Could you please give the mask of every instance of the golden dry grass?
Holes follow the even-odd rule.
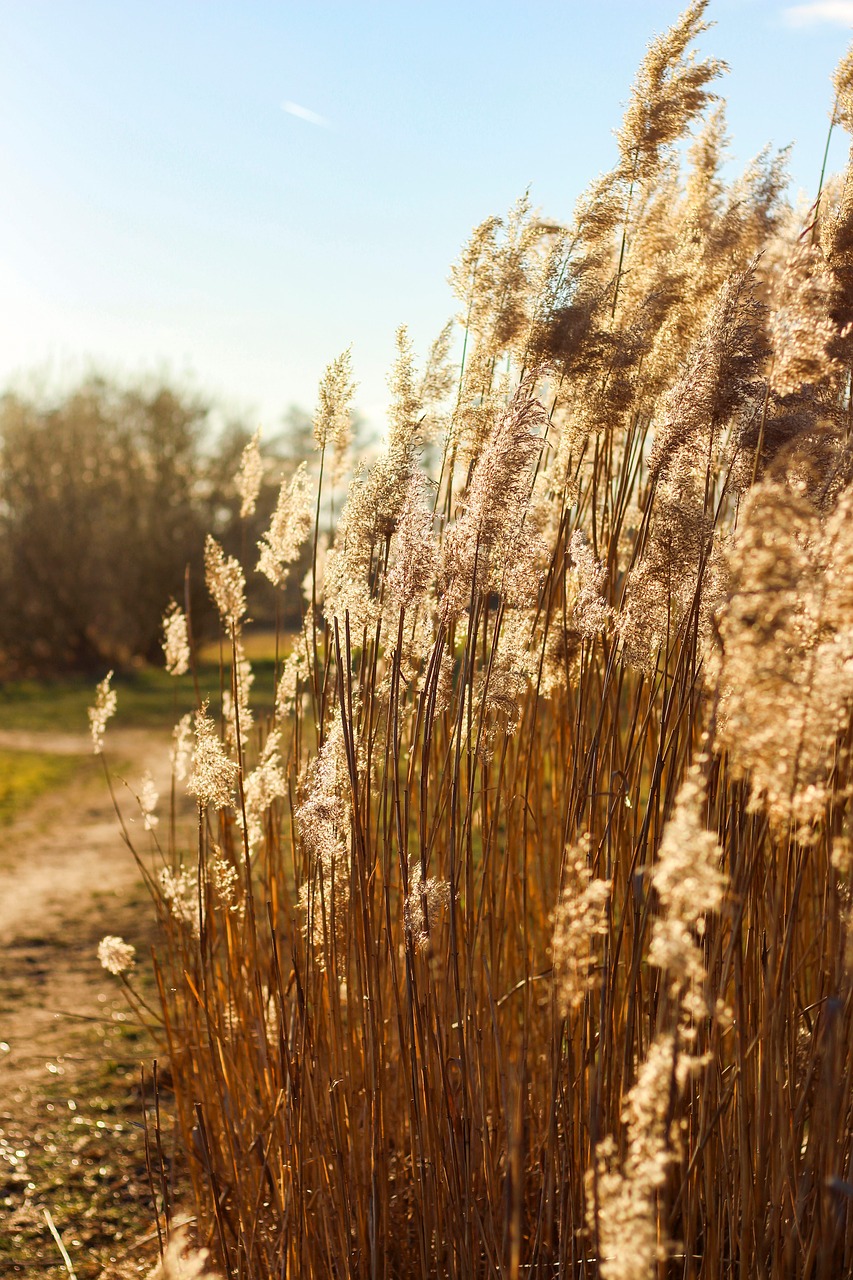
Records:
[[[208,543],[208,584],[220,610],[232,692],[220,728],[199,715],[188,785],[200,802],[197,848],[162,847],[163,872],[151,885],[169,940],[156,969],[180,1125],[196,1196],[199,1235],[227,1277],[529,1277],[836,1277],[852,1274],[850,712],[853,705],[853,454],[850,439],[853,296],[853,174],[828,184],[803,227],[784,202],[780,163],[766,156],[729,186],[720,177],[723,125],[719,110],[701,122],[720,65],[689,58],[706,6],[697,2],[649,51],[624,122],[617,168],[593,184],[570,227],[543,221],[525,202],[478,227],[452,273],[460,305],[459,344],[446,331],[421,374],[400,331],[387,443],[373,467],[353,477],[331,547],[326,545],[323,498],[339,481],[351,390],[348,355],[329,366],[315,425],[321,464],[315,499],[287,483],[264,549],[268,575],[281,583],[313,518],[313,573],[305,587],[305,626],[280,670],[275,716],[252,721],[243,566]],[[840,68],[838,122],[849,127],[847,63]],[[238,487],[250,499],[257,458],[248,450]],[[697,134],[682,173],[676,146],[692,127]]]

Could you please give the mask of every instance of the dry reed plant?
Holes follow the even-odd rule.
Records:
[[[835,1278],[853,1274],[853,1097],[850,752],[853,699],[853,172],[826,184],[807,228],[792,224],[779,158],[763,155],[732,185],[719,176],[726,138],[721,106],[707,111],[721,64],[691,54],[707,5],[699,0],[649,50],[623,122],[617,166],[587,192],[570,227],[542,221],[526,202],[478,227],[451,275],[460,306],[459,343],[445,330],[420,375],[405,330],[398,334],[388,441],[373,466],[357,468],[327,550],[323,497],[342,496],[353,384],[348,352],[327,371],[314,424],[321,466],[313,500],[306,470],[286,478],[257,566],[278,589],[305,543],[313,545],[303,628],[282,665],[273,721],[252,719],[250,666],[244,655],[245,567],[209,539],[205,567],[230,657],[223,723],[199,703],[190,764],[187,723],[177,726],[173,770],[198,801],[197,849],[165,849],[152,888],[169,940],[155,964],[179,1124],[192,1178],[200,1240],[226,1278],[396,1277]],[[169,669],[183,669],[187,620],[173,607],[163,623]],[[239,489],[248,512],[262,464],[256,439],[244,454]],[[847,56],[835,125],[851,129]],[[91,723],[99,748],[111,696],[104,685]],[[132,954],[110,938],[104,956],[117,968]]]

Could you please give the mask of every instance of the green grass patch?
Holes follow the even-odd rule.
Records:
[[[0,750],[0,824],[7,824],[22,812],[41,795],[70,782],[80,768],[82,761],[80,757],[32,751]]]
[[[88,731],[87,708],[94,703],[96,685],[102,674],[89,677],[75,676],[49,681],[26,680],[6,683],[0,690],[0,730],[84,733]],[[161,668],[147,667],[136,671],[116,676],[113,683],[118,699],[117,714],[107,727],[142,728],[168,728],[197,704],[192,676],[172,677]],[[274,658],[262,657],[252,663],[255,677],[251,700],[254,709],[260,713],[271,710],[274,702]],[[211,711],[216,715],[220,705],[221,678],[218,663],[205,663],[198,667],[199,692],[210,700]],[[229,675],[227,667],[224,674],[224,687],[228,689]]]
[[[247,631],[243,638],[243,645],[246,656],[253,665],[274,662],[276,655],[276,634],[274,630],[261,629],[253,631]],[[199,664],[218,666],[221,652],[226,663],[230,661],[230,647],[227,638],[223,638],[222,642],[216,639],[205,642],[198,651]],[[279,634],[278,647],[280,660],[290,652],[294,639],[294,633],[284,633]]]

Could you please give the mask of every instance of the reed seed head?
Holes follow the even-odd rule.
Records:
[[[102,967],[112,974],[118,976],[127,972],[135,966],[135,957],[136,951],[134,946],[124,941],[121,937],[113,935],[106,935],[98,945],[98,960]]]
[[[186,613],[172,600],[162,619],[162,644],[167,672],[175,676],[184,675],[189,669],[191,658]]]
[[[246,611],[245,592],[245,579],[238,561],[232,557],[226,557],[221,546],[212,536],[208,535],[205,544],[204,554],[206,583],[210,594],[219,611],[222,621],[231,629],[238,626]]]
[[[226,754],[213,721],[207,714],[207,702],[195,714],[195,731],[196,743],[188,786],[188,790],[196,796],[199,806],[203,808],[211,804],[217,809],[224,808],[231,803],[239,771],[238,766]]]
[[[244,519],[254,514],[263,479],[263,463],[260,447],[261,430],[259,427],[243,450],[239,469],[235,481],[237,492],[241,499],[240,518]]]
[[[99,755],[103,752],[104,737],[107,722],[115,713],[117,706],[117,694],[111,687],[111,681],[114,673],[111,669],[96,688],[96,700],[94,705],[88,708],[88,717],[93,746],[94,754]]]

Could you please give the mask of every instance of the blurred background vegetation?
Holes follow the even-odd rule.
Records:
[[[255,427],[242,420],[222,421],[213,404],[164,382],[128,388],[94,375],[61,398],[8,392],[0,401],[0,679],[16,679],[98,671],[109,665],[124,671],[148,662],[160,662],[160,619],[171,598],[189,604],[196,641],[215,636],[219,624],[204,587],[202,556],[205,533],[212,531],[227,551],[254,569],[257,542],[268,525],[280,485],[304,459],[313,464],[312,416],[292,405],[276,430],[263,437],[264,479],[255,514],[239,521],[240,500],[234,482],[242,451]],[[284,593],[276,593],[262,575],[251,574],[250,614],[259,626],[280,624],[285,629],[297,629],[301,620],[300,586],[308,567],[298,565]]]

